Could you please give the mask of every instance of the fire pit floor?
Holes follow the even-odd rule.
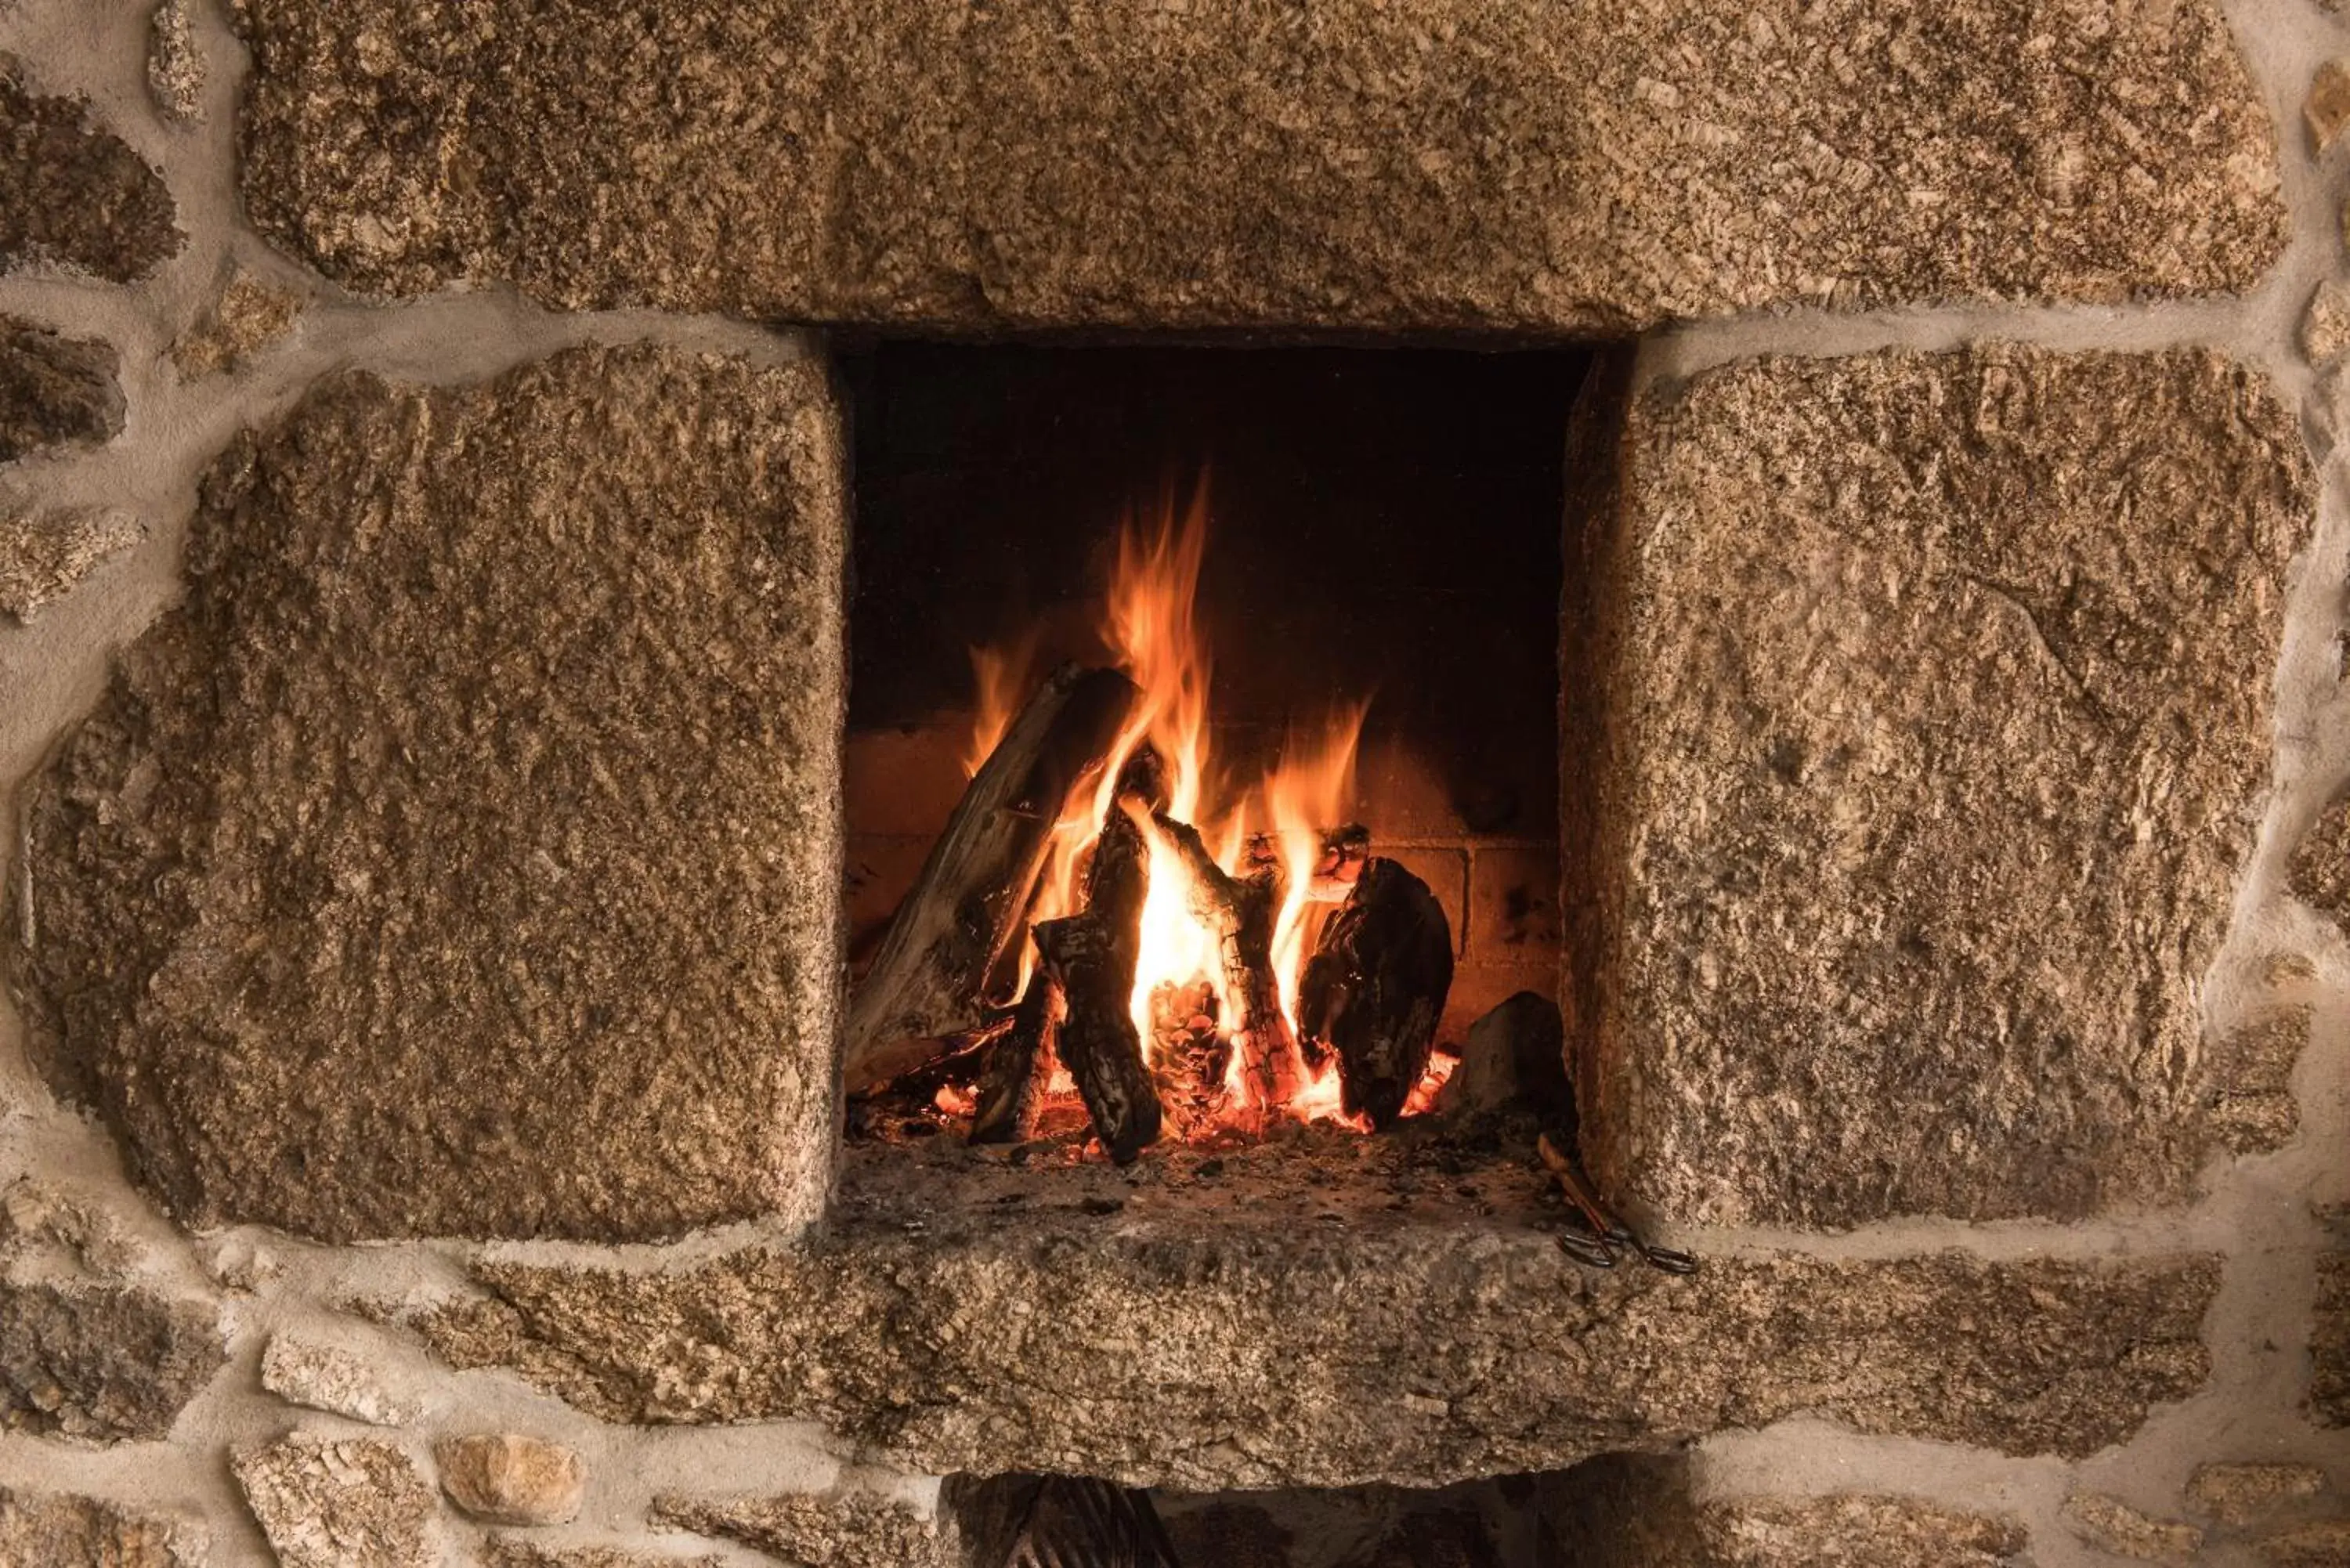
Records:
[[[837,1225],[858,1231],[960,1231],[1002,1227],[1008,1216],[1065,1215],[1146,1220],[1173,1230],[1238,1225],[1259,1231],[1378,1231],[1449,1222],[1500,1229],[1564,1227],[1567,1210],[1534,1154],[1534,1126],[1465,1132],[1435,1117],[1410,1118],[1385,1134],[1366,1136],[1332,1125],[1284,1122],[1263,1139],[1160,1147],[1124,1169],[1081,1149],[1079,1134],[1010,1147],[968,1147],[949,1120],[911,1122],[849,1146],[832,1214]],[[910,1135],[909,1127],[928,1127],[928,1136]]]

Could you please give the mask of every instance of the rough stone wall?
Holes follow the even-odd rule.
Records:
[[[1688,1462],[1590,1459],[1544,1510],[1591,1563],[2338,1563],[2350,1525],[2345,1248],[2350,1143],[2350,703],[2341,692],[2350,514],[2341,117],[2324,86],[2350,25],[2305,0],[1554,7],[1111,7],[1050,26],[1035,8],[637,7],[195,0],[0,0],[0,763],[13,1002],[0,1016],[0,1563],[577,1567],[947,1559],[936,1472],[1044,1463],[1199,1487],[1435,1481],[1686,1441]],[[1582,1274],[1539,1234],[1398,1224],[1351,1247],[1076,1214],[957,1234],[852,1227],[806,1239],[831,1157],[827,1030],[841,480],[815,321],[957,327],[1648,329],[1633,367],[1616,570],[1669,614],[1596,642],[1656,674],[1697,604],[1817,654],[1914,624],[1931,668],[1825,659],[1812,687],[1753,685],[1687,755],[1714,765],[1681,790],[1632,713],[1611,714],[1651,836],[1612,826],[1613,910],[1677,941],[1659,963],[1843,948],[1721,1008],[1704,988],[1616,965],[1604,1169],[1709,1267],[1692,1281]],[[1789,714],[1831,738],[1872,702],[1948,748],[1883,771],[1877,808],[1898,828],[1967,807],[1915,863],[1795,802],[1810,757],[1739,749]],[[1773,825],[1843,861],[1700,940],[1659,910],[1658,868]],[[2041,1075],[1974,1072],[1911,1002],[2006,1020],[1981,1035]],[[1978,963],[1930,969],[1891,927],[1957,898]],[[1835,593],[1761,616],[1754,587],[1797,546]],[[2119,727],[2053,766],[2068,703]],[[1835,1016],[1870,952],[1887,1017]],[[1226,1373],[1213,1334],[1238,1319],[1270,1345]],[[1983,724],[1935,676],[2002,699]],[[1654,680],[1674,703],[1731,688]]]

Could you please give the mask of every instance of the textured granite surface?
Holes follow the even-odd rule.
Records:
[[[0,273],[30,264],[51,263],[116,283],[136,281],[182,247],[174,204],[160,175],[117,136],[99,125],[86,99],[39,94],[26,81],[20,60],[0,52]]]
[[[1197,1490],[1388,1482],[1427,1487],[1476,1475],[1555,1469],[1603,1452],[1815,1411],[1864,1428],[2034,1453],[2088,1454],[2136,1431],[2151,1404],[2186,1397],[2209,1370],[2199,1328],[2219,1272],[2203,1258],[1988,1263],[1951,1254],[1884,1262],[1835,1262],[1778,1253],[1711,1259],[1692,1280],[1627,1266],[1611,1275],[1582,1271],[1537,1231],[1407,1221],[1279,1231],[1008,1210],[924,1230],[841,1231],[814,1251],[744,1249],[662,1272],[484,1263],[476,1276],[494,1294],[438,1308],[414,1325],[460,1367],[505,1366],[604,1420],[665,1423],[817,1417],[872,1452],[922,1474],[1046,1469]]]
[[[17,318],[0,315],[0,464],[56,446],[100,444],[121,430],[125,404],[116,377],[118,362],[114,348],[103,341],[68,337]]]
[[[206,1561],[202,1527],[120,1507],[99,1500],[68,1494],[31,1494],[0,1488],[0,1563],[29,1568],[203,1568]]]
[[[161,1439],[182,1409],[226,1363],[216,1313],[198,1303],[173,1300],[133,1285],[0,1282],[0,1429],[103,1442]]]
[[[2036,0],[1977,0],[1893,11],[1868,0],[1641,0],[1613,6],[1418,1],[1305,11],[1272,0],[1180,6],[1126,0],[1080,9],[768,0],[617,9],[588,0],[488,0],[460,7],[384,0],[239,0],[254,65],[243,124],[244,200],[264,232],[350,288],[401,294],[504,279],[562,306],[646,305],[780,318],[989,326],[1250,327],[1619,329],[1667,317],[1813,301],[1852,306],[1982,297],[2102,300],[2248,288],[2282,248],[2273,130],[2212,0],[2056,13]]]
[[[144,532],[137,519],[124,513],[98,509],[75,509],[55,513],[36,513],[0,505],[0,611],[21,622],[30,621],[44,607],[65,596],[112,558],[139,541]]]
[[[240,1448],[231,1457],[236,1480],[281,1568],[439,1568],[442,1563],[433,1493],[408,1455],[392,1442],[367,1439],[330,1439],[297,1433],[273,1443]]]
[[[188,1224],[261,1221],[332,1241],[421,1234],[638,1239],[754,1213],[813,1218],[831,1166],[844,521],[838,429],[820,369],[671,351],[580,349],[472,387],[423,389],[349,374],[319,384],[278,426],[240,439],[209,473],[187,550],[188,597],[122,655],[108,694],[28,794],[33,919],[6,937],[39,1064],[60,1092],[98,1107],[143,1182]]]
[[[1614,550],[1613,742],[1603,782],[1603,937],[1585,1145],[1603,1182],[1681,1220],[1846,1226],[1896,1214],[2078,1217],[2112,1205],[2179,1199],[2211,1143],[2223,1056],[2202,1049],[2199,986],[2221,937],[2268,778],[2285,566],[2314,516],[2312,476],[2294,420],[2261,375],[2206,351],[2075,355],[1997,344],[1950,353],[1737,362],[1646,399],[1630,416]]]

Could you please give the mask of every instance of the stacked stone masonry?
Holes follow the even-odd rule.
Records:
[[[2350,1563],[2349,718],[2340,686],[2350,273],[2340,262],[2350,22],[2307,0],[1756,0],[1502,6],[1025,5],[0,0],[0,1562],[75,1568],[596,1568],[962,1563],[941,1476],[1045,1469],[1196,1490],[1488,1483],[1544,1551],[1601,1567]],[[1604,1187],[1703,1264],[1694,1278],[1583,1269],[1521,1219],[1362,1215],[1342,1229],[1174,1218],[1144,1205],[835,1214],[844,618],[856,498],[822,328],[1535,342],[1637,335],[1578,415],[1565,732],[1590,745],[1566,838],[1593,896],[1559,907],[1588,1154]],[[1465,1562],[1436,1530],[1388,1532],[1366,1563]],[[1257,1562],[1305,1568],[1308,1550],[1263,1513]]]

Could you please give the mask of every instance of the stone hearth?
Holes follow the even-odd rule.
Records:
[[[19,1],[1,10],[0,770],[10,794],[0,1047],[0,1562],[268,1568],[961,1563],[963,1488],[1019,1471],[1149,1487],[1177,1542],[1287,1568],[1456,1561],[1699,1563],[2336,1561],[2350,1526],[2344,854],[2350,853],[2338,218],[2350,25],[2301,0],[1578,6],[816,5]],[[951,341],[1226,354],[1243,346],[1589,356],[1558,428],[1557,815],[1502,847],[1560,860],[1557,948],[1500,988],[1555,992],[1597,1185],[1699,1272],[1588,1269],[1559,1246],[1568,1212],[1523,1139],[1430,1116],[1373,1137],[1297,1124],[1244,1147],[1160,1149],[1124,1170],[1076,1154],[842,1141],[850,618],[860,518],[858,367]]]

